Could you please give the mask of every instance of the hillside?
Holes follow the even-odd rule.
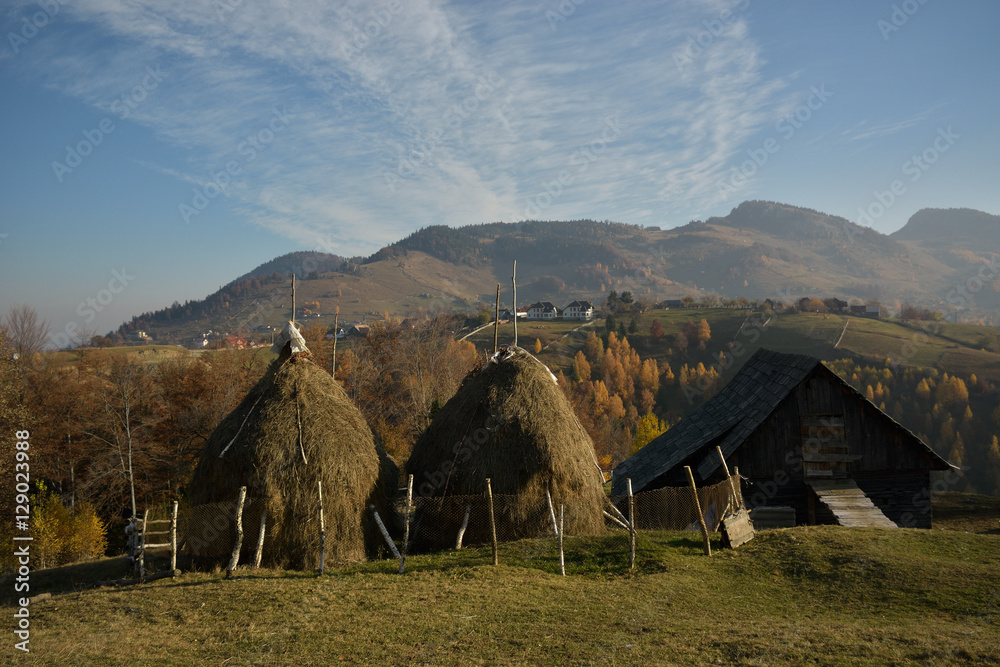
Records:
[[[975,211],[926,209],[915,214],[904,228],[890,236],[817,211],[771,202],[754,201],[742,203],[728,215],[667,230],[591,220],[477,224],[456,229],[440,226],[424,228],[366,258],[343,258],[316,252],[290,253],[255,268],[205,299],[138,316],[120,329],[121,335],[138,328],[150,332],[158,342],[183,342],[209,329],[243,334],[259,324],[279,325],[290,314],[289,274],[300,277],[299,305],[305,304],[328,325],[338,307],[345,322],[450,311],[473,313],[492,306],[498,282],[508,305],[511,265],[517,259],[519,304],[548,299],[561,306],[580,298],[600,303],[609,290],[630,291],[638,298],[652,301],[713,293],[725,298],[788,300],[817,295],[862,301],[876,299],[893,309],[905,301],[966,318],[1000,322],[1000,217]]]

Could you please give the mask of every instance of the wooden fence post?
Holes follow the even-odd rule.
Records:
[[[564,505],[560,504],[559,520],[558,539],[559,548],[560,570],[561,575],[565,577],[565,567],[563,543],[564,537]]]
[[[405,564],[408,551],[412,506],[413,474],[408,475],[407,500],[404,531],[404,537],[400,559],[399,574],[404,574]]]
[[[491,489],[491,482],[490,478],[486,478],[486,490],[488,502],[490,526],[492,537],[492,544],[493,564],[498,566],[498,549],[494,510],[492,490]]]
[[[175,500],[172,505],[171,524],[171,540],[171,560],[170,569],[171,571],[176,570],[177,542],[176,536],[178,511],[178,501]]]
[[[630,571],[634,568],[636,545],[635,510],[635,504],[633,495],[631,478],[626,478],[627,487],[629,518],[629,536],[630,542],[629,565]]]
[[[692,493],[693,499],[698,516],[698,520],[702,531],[705,554],[711,557],[711,550],[709,533],[702,512],[695,482],[690,466],[685,466],[685,470],[687,475]]]
[[[264,543],[266,526],[266,504],[262,511],[257,545],[256,548],[254,562],[254,569],[259,569],[262,558],[262,552]]]
[[[322,491],[322,480],[318,480],[319,513],[320,527],[320,557],[319,574],[322,575],[325,569],[325,530],[324,513]]]
[[[246,486],[241,486],[237,501],[235,521],[237,534],[230,560],[227,567],[226,578],[231,577],[238,564],[243,539],[242,516],[243,509],[246,496]]]

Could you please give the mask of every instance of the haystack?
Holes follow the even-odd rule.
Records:
[[[466,377],[455,395],[447,402],[415,444],[405,470],[414,476],[414,494],[429,499],[419,501],[418,536],[421,546],[453,546],[466,508],[478,505],[474,497],[482,498],[489,477],[496,502],[496,520],[500,540],[552,535],[552,523],[546,491],[551,494],[556,513],[560,504],[565,505],[565,530],[567,534],[594,534],[604,530],[603,509],[607,499],[603,491],[603,476],[596,461],[593,444],[548,368],[521,348],[506,348]],[[469,522],[465,543],[488,540],[487,524],[481,517]]]
[[[271,566],[309,569],[319,565],[319,512],[318,481],[322,479],[327,563],[350,562],[376,556],[385,545],[368,505],[374,504],[388,524],[398,480],[398,469],[336,379],[309,359],[309,353],[297,344],[294,335],[282,339],[283,352],[239,405],[218,426],[207,441],[190,484],[190,500],[193,505],[235,500],[239,487],[246,485],[248,502],[254,501],[268,513],[262,561]],[[245,516],[242,563],[252,558],[259,530],[260,509]]]

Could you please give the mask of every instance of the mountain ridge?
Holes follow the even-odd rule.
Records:
[[[314,251],[292,252],[259,265],[206,298],[137,316],[120,327],[119,333],[143,329],[180,337],[198,329],[245,328],[250,320],[270,325],[290,316],[290,300],[283,296],[283,284],[293,271],[300,279],[298,304],[310,303],[323,319],[339,308],[346,321],[447,311],[474,312],[492,308],[497,283],[509,287],[512,262],[518,260],[518,304],[545,299],[558,304],[580,298],[601,302],[608,290],[632,291],[637,298],[654,301],[686,295],[789,299],[817,295],[859,300],[878,299],[892,306],[904,301],[949,312],[961,306],[967,316],[995,318],[1000,311],[1000,279],[995,274],[969,298],[953,299],[955,286],[985,262],[1000,262],[1000,238],[971,241],[1000,225],[1000,217],[971,209],[922,209],[891,236],[815,210],[770,201],[745,201],[726,215],[666,230],[597,220],[496,222],[453,227],[437,225],[422,228],[366,257],[347,258]]]

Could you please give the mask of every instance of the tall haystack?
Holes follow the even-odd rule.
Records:
[[[500,540],[552,534],[552,523],[546,491],[550,492],[556,513],[560,504],[565,505],[565,531],[569,534],[594,534],[604,530],[603,507],[607,501],[602,486],[604,481],[595,457],[593,444],[548,368],[521,348],[505,348],[482,367],[472,371],[415,444],[405,470],[414,476],[414,495],[434,500],[420,500],[417,537],[423,546],[453,546],[467,507],[479,505],[470,496],[482,497],[489,477],[496,502],[496,519]],[[488,540],[487,524],[481,519],[469,522],[465,543]]]
[[[267,513],[263,562],[272,566],[311,569],[319,564],[319,500],[318,481],[322,479],[327,563],[358,561],[376,555],[385,544],[368,506],[373,503],[388,524],[398,480],[398,470],[363,417],[336,380],[310,360],[308,351],[294,353],[297,341],[284,344],[282,353],[238,407],[219,424],[208,440],[191,481],[189,497],[193,505],[235,500],[239,487],[246,485],[248,500],[262,501]],[[260,513],[253,519],[244,518],[243,562],[252,557],[256,544]]]

